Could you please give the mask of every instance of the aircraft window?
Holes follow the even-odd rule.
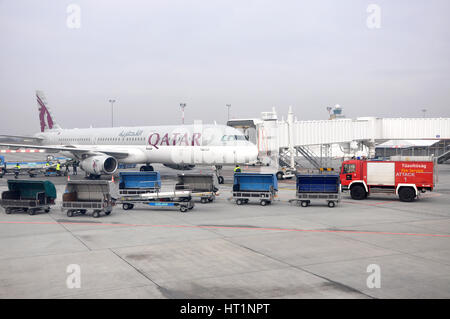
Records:
[[[343,170],[343,172],[344,174],[349,173],[354,173],[356,169],[356,165],[354,164],[345,164]]]

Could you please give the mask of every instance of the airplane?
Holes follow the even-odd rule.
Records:
[[[221,173],[223,165],[231,165],[251,163],[257,161],[258,151],[256,145],[248,141],[241,131],[225,125],[195,123],[191,125],[118,127],[104,128],[64,129],[58,125],[51,113],[44,95],[42,91],[36,91],[36,98],[38,106],[41,132],[30,137],[26,136],[14,136],[2,135],[3,138],[11,138],[15,139],[14,143],[5,143],[0,141],[0,146],[15,148],[40,149],[49,152],[56,152],[79,161],[81,169],[85,171],[88,177],[97,179],[103,174],[111,175],[116,172],[119,163],[130,164],[146,164],[139,169],[143,171],[153,171],[151,164],[158,163],[176,169],[188,169],[196,165],[214,165],[219,184],[223,184],[224,179]],[[16,139],[20,139],[23,143],[18,143]]]

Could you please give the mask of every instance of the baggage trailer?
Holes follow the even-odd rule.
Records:
[[[120,172],[119,175],[120,180],[119,185],[119,196],[135,196],[140,194],[157,192],[161,187],[161,180],[160,173],[155,171],[145,171],[141,172]]]
[[[437,181],[436,166],[433,160],[425,161],[394,161],[358,160],[349,160],[342,163],[340,177],[343,191],[350,191],[351,198],[357,200],[362,200],[374,193],[393,194],[398,195],[401,201],[410,202],[419,196],[420,193],[433,190]]]
[[[177,207],[183,213],[194,208],[194,204],[192,200],[191,191],[171,191],[169,192],[158,192],[141,194],[133,196],[123,196],[119,199],[118,203],[122,204],[123,210],[129,210],[133,209],[135,205],[142,205],[154,207]]]
[[[25,180],[8,180],[8,191],[3,191],[1,198],[0,205],[5,209],[5,213],[9,214],[15,211],[27,212],[31,215],[34,215],[37,211],[44,210],[47,214],[50,210],[50,206],[54,205],[57,194],[56,189],[53,183],[49,181]]]
[[[100,217],[100,214],[110,215],[114,204],[110,191],[110,182],[101,180],[94,181],[86,180],[80,181],[71,181],[67,182],[62,204],[61,210],[66,213],[69,218],[75,215],[83,215],[88,212],[92,212],[93,217],[96,218]]]
[[[252,173],[234,173],[233,198],[237,204],[240,205],[248,203],[250,199],[255,199],[259,201],[261,206],[265,206],[271,203],[274,199],[278,190],[278,183],[276,174]]]
[[[187,174],[178,174],[178,182],[175,187],[175,190],[187,190],[191,191],[191,196],[200,198],[201,203],[206,203],[214,201],[217,194],[218,189],[214,185],[214,178],[213,174],[200,174],[191,173]]]
[[[303,207],[307,207],[313,202],[326,202],[329,208],[336,207],[334,206],[341,200],[341,194],[340,179],[339,175],[323,174],[316,175],[297,175],[296,182],[296,198],[289,200],[290,203],[295,202]]]

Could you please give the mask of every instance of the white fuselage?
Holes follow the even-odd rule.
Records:
[[[100,128],[78,129],[53,129],[34,135],[42,139],[42,146],[70,147],[89,150],[89,154],[110,152],[127,153],[117,157],[118,162],[127,163],[137,163],[185,164],[192,165],[200,164],[211,165],[227,165],[248,163],[256,160],[258,153],[257,147],[252,143],[246,140],[243,134],[235,128],[222,125],[199,125],[130,127]],[[67,156],[80,158],[80,152],[61,152]]]

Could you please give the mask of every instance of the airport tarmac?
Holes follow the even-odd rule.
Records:
[[[195,208],[187,213],[172,209],[134,209],[127,212],[116,206],[112,214],[95,219],[90,216],[67,217],[56,205],[49,213],[40,213],[33,216],[23,213],[6,214],[0,208],[0,298],[450,298],[450,165],[439,165],[439,182],[434,192],[423,194],[419,200],[406,204],[391,196],[375,196],[363,201],[355,201],[345,194],[341,203],[335,208],[317,205],[304,208],[289,204],[287,200],[295,197],[295,180],[281,181],[278,200],[265,208],[256,203],[239,206],[228,200],[231,195],[231,169],[225,172],[226,184],[220,186],[220,195],[214,203],[204,204],[197,202]],[[68,288],[68,265],[80,266],[80,288]],[[173,187],[178,171],[156,165],[161,172],[165,189]],[[66,177],[49,178],[57,185],[58,195],[63,193]],[[374,273],[367,271],[379,268],[380,288],[370,286]],[[6,177],[0,180],[0,191],[6,190]],[[212,171],[207,167],[194,169],[206,173]]]

